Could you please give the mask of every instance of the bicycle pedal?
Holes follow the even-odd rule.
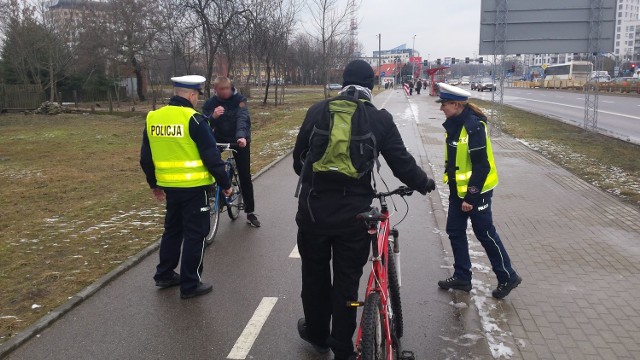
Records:
[[[242,203],[238,205],[238,210],[244,210],[245,208],[244,204]]]
[[[415,356],[413,352],[411,351],[409,351],[403,350],[399,359],[400,360],[415,360]]]

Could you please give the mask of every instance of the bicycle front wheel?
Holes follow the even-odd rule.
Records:
[[[362,334],[360,360],[387,360],[388,356],[387,349],[388,348],[384,328],[384,321],[381,314],[382,305],[379,293],[373,291],[367,298],[364,305],[362,317]]]
[[[205,238],[205,246],[211,245],[214,241],[219,225],[219,217],[220,213],[219,206],[219,201],[217,201],[218,191],[217,185],[213,185],[208,195],[208,201],[210,209],[210,227],[209,232]]]
[[[227,202],[227,209],[228,215],[231,220],[236,220],[239,216],[240,212],[244,206],[240,184],[239,179],[235,165],[235,161],[233,161],[231,167],[228,172],[231,173],[230,178],[234,194],[231,197],[230,201]]]
[[[400,293],[400,287],[398,277],[398,270],[396,266],[393,250],[390,245],[388,256],[388,270],[389,292],[389,298],[391,303],[392,315],[392,329],[398,341],[403,335],[403,318]]]

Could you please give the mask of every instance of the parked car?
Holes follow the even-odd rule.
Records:
[[[490,91],[494,91],[496,90],[496,86],[492,79],[484,79],[477,85],[476,90],[482,92],[486,90]]]
[[[340,90],[344,87],[341,84],[333,83],[329,84],[326,85],[328,86],[326,86],[328,90]]]
[[[471,82],[470,83],[470,89],[472,90],[476,90],[479,83],[478,81],[473,81]]]
[[[469,84],[471,83],[467,80],[461,80],[460,83],[460,85],[465,86],[471,85]]]

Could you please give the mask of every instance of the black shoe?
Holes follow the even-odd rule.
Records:
[[[204,283],[200,283],[195,290],[189,293],[181,293],[181,297],[182,299],[186,299],[195,297],[203,295],[211,292],[213,288],[214,287],[210,284]]]
[[[516,274],[514,278],[510,281],[505,283],[498,284],[497,288],[492,291],[492,295],[494,298],[501,299],[505,297],[522,282],[522,278]]]
[[[249,213],[251,214],[247,214],[247,224],[252,225],[250,226],[255,227],[257,228],[261,227],[261,224],[257,217],[254,213]]]
[[[167,280],[156,280],[156,286],[162,288],[167,288],[180,285],[180,276],[179,274],[174,272],[172,278],[171,278]]]
[[[454,276],[449,278],[438,282],[438,286],[443,289],[453,289],[460,290],[468,292],[472,289],[472,285],[470,281],[466,281],[459,279]]]
[[[298,320],[297,327],[300,338],[312,345],[315,351],[321,354],[325,354],[329,352],[331,350],[330,349],[327,345],[323,344],[317,344],[311,341],[308,337],[307,332],[306,323],[304,318],[301,318]]]

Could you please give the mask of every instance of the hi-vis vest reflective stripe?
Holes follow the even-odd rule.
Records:
[[[157,183],[159,187],[180,188],[187,188],[211,185],[214,179],[203,164],[195,142],[191,139],[189,131],[189,121],[197,112],[192,108],[176,106],[166,106],[158,110],[149,112],[146,121],[146,129],[151,148]]]
[[[457,191],[459,197],[464,198],[467,192],[468,183],[472,173],[472,167],[469,147],[468,146],[468,134],[463,125],[458,142],[457,146],[455,164],[456,169],[455,176]],[[485,129],[486,139],[486,147],[487,155],[490,166],[490,171],[483,186],[481,193],[484,193],[495,188],[498,184],[498,176],[496,168],[490,138],[487,129],[487,124],[482,122]],[[447,143],[445,140],[445,162],[448,163],[448,154]],[[444,176],[444,182],[448,183],[448,175],[446,170]]]

